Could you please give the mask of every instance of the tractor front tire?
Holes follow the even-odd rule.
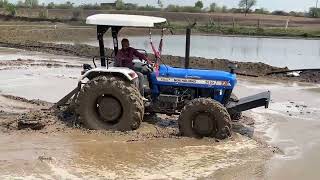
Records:
[[[191,101],[185,106],[180,115],[178,120],[179,126],[180,134],[184,136],[198,138],[209,137],[213,137],[219,139],[223,139],[227,138],[231,136],[231,125],[230,121],[231,121],[229,114],[224,106],[220,103],[212,99],[203,98],[199,98]]]
[[[107,76],[99,76],[89,81],[81,90],[78,96],[77,103],[77,112],[79,116],[79,120],[86,128],[94,130],[128,131],[138,129],[143,119],[144,111],[144,107],[142,98],[138,90],[134,85],[134,84],[119,77]]]

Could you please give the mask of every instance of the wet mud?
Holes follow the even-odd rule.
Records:
[[[76,129],[80,129],[87,133],[96,133],[108,135],[121,135],[130,137],[127,142],[139,141],[143,140],[161,138],[173,138],[178,139],[182,138],[178,131],[178,126],[177,122],[178,116],[174,115],[170,116],[160,114],[153,116],[146,115],[146,116],[142,125],[138,130],[130,132],[117,132],[95,131],[88,130],[82,127],[81,123],[79,123],[77,117],[72,110],[67,107],[61,108],[55,108],[53,103],[46,102],[41,100],[28,100],[24,98],[10,95],[0,95],[0,102],[2,102],[1,110],[0,114],[2,117],[0,126],[4,132],[13,132],[21,130],[28,131],[36,130],[41,133],[51,133],[61,131],[71,131]],[[250,138],[254,138],[253,131],[255,121],[253,119],[244,115],[239,121],[233,122],[233,132],[246,136]],[[214,142],[219,142],[219,140],[215,138]]]
[[[279,152],[276,148],[269,146],[266,142],[260,141],[249,132],[255,123],[252,119],[245,117],[234,125],[233,136],[226,140],[221,141],[209,138],[199,139],[192,139],[179,136],[176,116],[158,115],[154,117],[147,117],[138,130],[130,132],[113,132],[85,130],[76,120],[74,114],[65,109],[51,109],[52,103],[36,100],[30,101],[20,97],[0,95],[0,102],[15,104],[9,109],[3,109],[0,113],[1,120],[0,125],[0,134],[15,139],[23,138],[25,142],[36,143],[43,143],[45,151],[40,149],[32,152],[33,158],[28,160],[6,159],[7,163],[0,163],[1,171],[0,177],[22,177],[29,176],[33,178],[39,177],[64,178],[91,178],[95,177],[116,179],[125,177],[153,179],[170,179],[174,178],[183,179],[192,177],[192,179],[225,176],[219,174],[226,169],[234,167],[250,167],[254,169],[264,164],[270,157]],[[59,148],[62,142],[67,149],[71,146],[75,146],[73,151],[77,156],[68,155],[61,157]],[[67,145],[62,141],[52,142],[55,137],[66,138],[65,136],[71,136],[73,140]],[[13,173],[14,168],[9,165],[24,169],[23,173],[18,170]],[[239,172],[231,171],[228,176],[236,177]],[[30,163],[36,168],[33,169],[26,168]],[[0,137],[0,141],[6,143],[4,139]],[[7,146],[15,146],[9,142]],[[45,154],[37,153],[39,150]],[[68,167],[61,171],[67,164]],[[104,173],[98,169],[104,169]]]

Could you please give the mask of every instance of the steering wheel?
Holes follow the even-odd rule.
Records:
[[[154,64],[152,64],[146,63],[142,65],[142,67],[146,67],[147,71],[150,73],[154,72]]]

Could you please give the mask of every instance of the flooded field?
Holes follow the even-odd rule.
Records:
[[[243,62],[262,62],[273,66],[282,67],[287,67],[291,69],[312,68],[320,68],[320,40],[290,39],[264,38],[242,37],[207,36],[193,35],[191,41],[191,56],[209,58],[209,59],[218,58],[226,59]],[[185,52],[185,36],[181,35],[174,35],[172,36],[166,36],[164,40],[163,53],[178,56],[184,56]],[[131,36],[129,38],[133,47],[145,49],[151,52],[149,41],[149,37],[145,36]],[[98,46],[96,39],[93,39],[86,42],[77,42],[91,45]],[[113,46],[111,37],[106,38],[106,45],[111,48]],[[160,37],[158,36],[154,36],[155,43],[158,44]]]
[[[320,86],[313,84],[305,84],[290,82],[271,82],[265,79],[240,78],[239,84],[235,91],[240,97],[268,90],[272,91],[272,102],[269,109],[257,109],[244,113],[255,120],[254,128],[246,127],[247,137],[235,132],[231,139],[219,142],[209,139],[196,140],[177,136],[177,128],[176,117],[157,115],[158,122],[149,121],[144,122],[139,130],[127,133],[94,132],[67,127],[55,122],[42,131],[18,131],[8,130],[0,126],[0,143],[4,145],[0,147],[0,179],[7,179],[98,179],[121,179],[125,178],[160,179],[303,179],[316,179],[319,175],[316,165],[319,161],[320,140],[320,98]],[[21,116],[22,112],[37,111],[47,108],[72,89],[76,84],[81,71],[80,64],[88,60],[69,56],[61,56],[10,49],[0,48],[0,111],[0,121],[8,121]],[[51,103],[40,103],[4,96],[4,93],[29,99],[40,99]],[[266,142],[281,149],[277,153],[273,153],[274,149],[267,146]],[[44,117],[53,118],[50,114],[45,113]]]

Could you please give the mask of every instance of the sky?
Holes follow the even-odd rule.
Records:
[[[316,0],[257,0],[257,3],[256,8],[258,8],[262,7],[267,9],[270,11],[276,10],[280,10],[291,11],[291,10],[298,11],[308,11],[310,7],[315,6]],[[214,2],[220,5],[225,5],[229,7],[237,7],[239,0],[201,0],[204,2],[205,6],[209,6],[210,4]],[[194,3],[198,0],[162,0],[165,6],[166,5],[170,4],[187,5],[194,5]],[[140,5],[147,5],[145,4],[155,5],[157,4],[157,0],[124,0],[124,2],[129,3],[136,3]],[[71,2],[78,4],[84,4],[89,2],[92,3],[110,2],[114,2],[116,0],[89,0],[91,1],[85,0],[69,0]],[[40,3],[47,3],[51,2],[60,3],[66,2],[67,0],[39,0]],[[12,2],[16,2],[19,0],[8,0]],[[319,5],[320,7],[320,2]]]

